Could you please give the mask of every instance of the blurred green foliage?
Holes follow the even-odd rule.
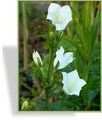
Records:
[[[61,88],[62,90],[62,77],[59,73],[59,70],[54,77],[54,82],[55,86],[51,89],[50,94],[50,101],[48,105],[48,109],[52,111],[60,111],[61,97],[62,95],[64,98],[64,104],[62,110],[67,111],[99,111],[100,109],[100,75],[100,21],[101,23],[100,16],[100,2],[93,1],[87,2],[89,1],[81,2],[77,1],[73,2],[64,1],[62,2],[56,2],[61,5],[65,5],[67,4],[71,6],[73,19],[68,25],[65,31],[64,30],[64,35],[61,39],[58,45],[58,47],[63,46],[66,52],[69,51],[73,51],[75,59],[74,62],[62,70],[60,71],[64,71],[68,72],[76,68],[78,70],[80,77],[86,81],[87,83],[82,89],[79,97],[74,95],[66,97],[64,97]],[[29,101],[29,105],[28,110],[31,111],[42,111],[44,108],[44,95],[41,81],[42,77],[39,70],[36,66],[32,59],[32,54],[34,49],[39,51],[41,55],[44,60],[45,68],[44,68],[46,72],[48,67],[49,61],[49,55],[48,53],[50,41],[48,41],[48,35],[50,31],[49,23],[46,19],[48,4],[49,6],[50,2],[32,2],[34,1],[25,2],[26,14],[26,19],[28,34],[28,56],[29,66],[28,73],[31,78],[36,78],[41,89],[41,92],[38,88],[34,82],[34,80],[32,86],[27,85],[27,80],[24,75],[24,71],[22,70],[23,66],[23,58],[20,53],[24,53],[23,49],[22,38],[23,40],[22,29],[22,10],[21,6],[22,2],[20,0],[19,5],[19,59],[19,104],[19,109],[21,108],[22,104],[25,100]],[[46,6],[45,9],[42,7]]]

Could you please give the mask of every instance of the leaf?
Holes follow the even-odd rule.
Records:
[[[45,56],[43,60],[43,64],[44,70],[47,70],[49,65],[50,54],[49,56],[49,54]]]
[[[67,99],[66,100],[66,104],[69,106],[67,107],[74,108],[74,110],[80,110],[81,108],[80,100],[79,96],[73,95],[69,95]]]
[[[94,90],[89,90],[88,93],[87,97],[88,101],[88,103],[91,103],[95,96]]]
[[[87,105],[89,102],[91,104],[93,99],[95,98],[99,91],[99,85],[96,80],[92,80],[88,82],[83,88],[81,92],[81,96],[83,100],[84,105]]]
[[[58,80],[55,80],[54,78],[53,83],[59,85],[57,86],[62,86],[62,82]]]
[[[58,101],[53,103],[49,104],[48,105],[49,110],[60,111],[60,109],[61,101],[59,99]],[[73,110],[73,108],[70,108],[65,105],[65,101],[63,104],[62,111],[64,110],[64,111],[68,110],[67,111]]]
[[[96,39],[97,31],[99,24],[100,18],[99,20],[100,16],[100,6],[99,9],[98,9],[96,17],[90,31],[92,32],[90,33],[92,37],[91,42],[91,52],[93,50],[95,41]]]
[[[62,46],[65,50],[69,49],[73,47],[71,43],[70,45],[70,43],[67,39],[65,35],[61,40],[58,45],[58,47]]]

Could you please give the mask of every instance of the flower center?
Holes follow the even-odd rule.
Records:
[[[70,91],[71,91],[71,90],[74,86],[76,84],[76,80],[73,81],[73,82],[69,84],[67,90]]]
[[[66,16],[59,17],[59,15],[58,10],[55,14],[55,20],[57,24],[62,24],[66,18]]]
[[[55,14],[56,23],[60,22],[59,21],[58,10]]]

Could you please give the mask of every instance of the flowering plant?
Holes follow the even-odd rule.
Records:
[[[76,110],[99,110],[99,98],[100,96],[99,91],[100,87],[99,76],[99,69],[95,69],[99,67],[99,43],[98,39],[95,43],[96,38],[99,39],[96,36],[98,25],[99,19],[99,9],[96,13],[94,10],[95,6],[94,2],[85,2],[84,1],[85,5],[80,6],[79,2],[61,2],[63,7],[56,3],[51,3],[48,7],[47,16],[45,10],[44,12],[40,11],[39,13],[43,13],[44,21],[42,20],[41,14],[35,14],[35,18],[39,16],[36,21],[33,26],[34,26],[35,32],[38,30],[36,34],[32,37],[32,29],[30,32],[30,26],[28,32],[29,32],[29,36],[27,36],[26,31],[26,24],[24,29],[25,33],[25,36],[29,38],[31,36],[31,45],[30,50],[31,54],[25,54],[25,51],[27,51],[27,47],[24,43],[24,58],[29,56],[31,60],[27,60],[31,63],[28,65],[32,68],[26,70],[27,65],[24,65],[25,72],[26,73],[22,73],[24,79],[20,79],[20,87],[22,90],[21,86],[26,87],[29,93],[28,97],[20,98],[20,106],[21,110],[46,110],[50,111],[57,110],[67,110],[71,111]],[[41,20],[41,26],[35,25],[37,21],[38,25]],[[23,96],[27,93],[20,93],[21,96]],[[40,9],[37,7],[32,5],[35,9]],[[24,64],[28,61],[24,59]],[[65,3],[69,3],[69,5],[65,5]],[[28,26],[29,24],[29,17],[28,19]],[[24,42],[28,42],[25,39]],[[32,17],[31,21],[34,19]],[[39,27],[36,29],[36,26]],[[48,5],[48,1],[46,4]],[[95,17],[94,12],[96,15]],[[46,16],[46,23],[45,21]],[[24,11],[24,5],[23,8]],[[31,26],[32,28],[32,23]],[[43,44],[43,49],[42,47]],[[22,108],[21,106],[22,103]]]
[[[63,32],[62,35],[59,31],[59,33],[56,31],[63,30],[64,30],[66,26],[72,19],[72,13],[70,7],[67,5],[62,7],[57,4],[53,3],[51,3],[48,9],[47,19],[48,19],[52,21],[52,25],[56,26],[55,27],[50,33],[49,35],[50,45],[50,52],[49,63],[49,67],[47,68],[47,72],[44,68],[44,65],[42,60],[38,52],[37,51],[33,53],[33,59],[36,65],[37,65],[41,72],[42,76],[42,81],[45,92],[45,110],[48,110],[48,100],[50,95],[50,91],[51,89],[54,85],[54,76],[58,70],[63,69],[69,65],[71,63],[72,63],[75,58],[74,57],[73,58],[74,54],[73,52],[65,52],[64,48],[61,45],[60,47],[57,51],[56,50],[57,48],[57,47],[55,43],[57,43],[57,45],[60,41],[61,40],[57,38],[61,38],[63,36]],[[62,71],[63,78],[62,82],[63,84],[63,91],[68,95],[78,95],[78,97],[82,88],[86,83],[84,80],[79,78],[77,70],[75,70],[69,73],[63,72]],[[54,52],[55,50],[56,52],[56,57],[54,57]],[[61,107],[62,105],[64,103],[61,103]],[[64,15],[63,13],[64,11]]]

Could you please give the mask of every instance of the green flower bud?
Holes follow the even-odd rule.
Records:
[[[54,32],[52,30],[49,34],[49,37],[51,40],[54,39]]]
[[[27,110],[28,106],[28,101],[24,101],[22,105],[21,111],[22,110]]]
[[[56,94],[60,94],[61,92],[61,90],[59,89],[57,89],[53,92]]]

